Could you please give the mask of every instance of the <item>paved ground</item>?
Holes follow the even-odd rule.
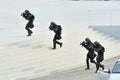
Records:
[[[74,69],[68,71],[60,72],[56,72],[52,73],[48,76],[43,77],[34,79],[35,80],[97,80],[96,77],[95,71],[95,67],[92,63],[91,65],[91,69],[86,71],[85,69],[84,71],[85,66]],[[120,56],[118,57],[117,57],[104,61],[103,64],[105,64],[105,68],[109,69],[113,69],[112,68],[116,60],[120,58]]]

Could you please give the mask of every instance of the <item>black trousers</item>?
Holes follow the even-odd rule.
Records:
[[[100,66],[103,70],[104,66],[100,63],[104,60],[104,56],[103,55],[101,56],[98,55],[96,59],[97,63],[96,64],[96,66],[97,69],[98,71]]]
[[[55,34],[54,38],[53,39],[53,48],[56,48],[56,44],[62,45],[61,44],[63,43],[56,41],[58,40],[62,39],[61,38],[60,34]]]
[[[87,55],[86,59],[87,69],[91,68],[90,67],[89,62],[90,59],[90,62],[96,64],[95,60],[94,59],[96,56],[97,55],[93,52],[88,52]]]
[[[34,22],[34,17],[35,16],[31,17],[29,21],[26,25],[25,29],[27,30],[29,36],[32,32],[33,33],[31,29],[32,28],[34,27],[33,20]]]

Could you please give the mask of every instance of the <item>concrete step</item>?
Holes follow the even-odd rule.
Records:
[[[52,42],[52,40],[50,44],[47,39],[43,40],[38,40],[40,39],[26,41],[18,43],[15,43],[10,45],[0,46],[0,51],[1,49],[0,55],[1,53],[0,60],[0,79],[3,80],[24,80],[28,79],[25,77],[29,77],[34,76],[38,74],[48,73],[55,70],[69,69],[68,67],[72,68],[77,66],[84,65],[87,51],[83,48],[80,46],[80,42],[81,42],[87,37],[88,37],[93,41],[99,41],[106,49],[105,55],[105,59],[107,59],[111,57],[119,55],[119,50],[120,44],[117,42],[120,42],[108,36],[93,30],[87,28],[80,31],[81,32],[77,31],[73,33],[68,34],[71,35],[66,37],[68,38],[64,38],[67,36],[64,36],[63,40],[64,44],[63,48],[60,49],[58,45],[57,48],[55,51],[49,49],[50,45],[51,47]],[[72,37],[69,36],[74,36],[74,38]],[[76,37],[75,35],[76,33]],[[42,48],[41,46],[42,44]]]

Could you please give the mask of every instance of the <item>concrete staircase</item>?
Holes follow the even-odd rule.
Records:
[[[64,35],[62,40],[64,43],[62,48],[58,48],[60,47],[58,45],[56,50],[51,50],[52,44],[52,37],[48,37],[43,39],[39,38],[32,40],[27,40],[22,42],[18,42],[0,46],[0,80],[34,80],[34,78],[35,78],[46,75],[56,72],[60,72],[66,70],[67,70],[85,65],[85,60],[87,51],[79,45],[86,37],[88,37],[93,41],[98,41],[104,46],[106,50],[105,55],[105,59],[110,59],[108,58],[114,57],[120,55],[120,51],[119,49],[120,45],[119,41],[114,39],[107,35],[105,35],[103,34],[88,28],[83,28],[85,29],[78,30],[65,34]]]

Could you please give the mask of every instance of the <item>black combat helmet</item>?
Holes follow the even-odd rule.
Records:
[[[50,30],[53,30],[54,29],[56,24],[54,23],[56,22],[51,22],[50,26],[49,27]]]
[[[91,42],[91,41],[89,38],[85,38],[86,43],[87,42]]]
[[[99,45],[99,43],[100,42],[96,41],[95,40],[94,45]]]
[[[56,25],[55,22],[51,22],[51,25]]]
[[[25,13],[29,13],[29,9],[28,11],[26,8]]]

